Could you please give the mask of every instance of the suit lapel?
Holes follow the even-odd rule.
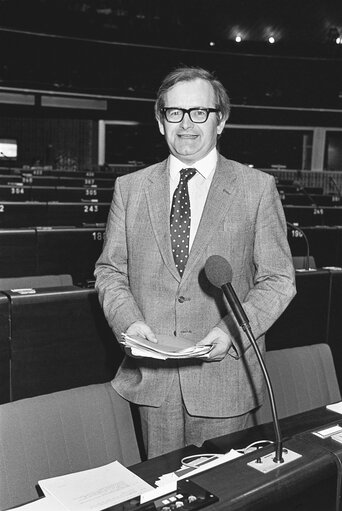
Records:
[[[189,255],[189,259],[183,275],[183,279],[192,271],[198,260],[203,252],[209,244],[212,236],[217,229],[221,221],[227,214],[232,204],[233,195],[237,185],[237,174],[231,162],[219,156],[217,167],[208,195],[198,229]]]
[[[160,252],[166,266],[176,279],[180,281],[180,277],[175,265],[172,253],[170,239],[170,195],[169,172],[168,160],[166,160],[156,167],[155,171],[151,174],[146,182],[146,187],[145,191],[148,205],[148,209],[151,223]]]

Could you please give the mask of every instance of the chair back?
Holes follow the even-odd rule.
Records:
[[[342,400],[331,351],[328,344],[316,344],[314,345],[268,351],[265,355],[265,363],[272,383],[279,419]],[[264,403],[252,415],[250,425],[261,424],[272,421],[272,412],[267,394]]]
[[[109,382],[77,388],[11,402],[0,406],[0,511],[36,499],[39,494],[36,487],[38,480],[97,467],[117,460],[126,466],[137,463],[141,461],[129,403],[116,393]]]
[[[38,275],[34,276],[12,277],[0,278],[0,290],[6,290],[24,288],[43,288],[50,287],[69,286],[73,286],[73,282],[72,278],[70,274],[59,274],[57,275]]]

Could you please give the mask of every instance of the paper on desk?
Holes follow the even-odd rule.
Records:
[[[9,510],[7,511],[15,511],[19,510],[28,511],[65,511],[66,508],[60,503],[52,497],[46,497],[37,500]]]
[[[136,497],[147,491],[153,490],[153,487],[122,465],[117,461],[106,465],[93,469],[38,481],[40,486],[46,496],[52,496],[70,511],[98,511]]]
[[[326,406],[326,408],[334,412],[342,414],[342,401],[340,402],[334,403]]]

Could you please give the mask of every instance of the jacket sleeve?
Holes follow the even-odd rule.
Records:
[[[253,285],[247,294],[242,300],[242,304],[249,320],[252,331],[256,339],[264,335],[286,308],[296,293],[295,282],[295,274],[290,249],[288,244],[286,222],[284,212],[273,177],[267,180],[259,201],[256,216],[254,238],[253,263],[255,268]],[[235,319],[229,314],[219,326],[227,331],[233,332],[240,338],[234,345],[231,355],[239,357],[250,345],[246,335],[237,327]]]
[[[144,319],[140,310],[130,290],[127,267],[126,218],[125,206],[120,187],[120,178],[118,178],[115,183],[113,199],[111,205],[108,217],[103,250],[95,265],[95,269],[94,274],[96,278],[95,286],[106,318],[116,337],[120,339],[122,334],[133,322]]]

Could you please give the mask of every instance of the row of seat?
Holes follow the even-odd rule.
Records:
[[[110,202],[102,202],[92,199],[92,200],[77,202],[56,202],[50,201],[44,202],[0,201],[0,228],[4,228],[42,226],[58,226],[56,225],[81,226],[88,224],[93,225],[106,222],[110,206]],[[287,220],[292,223],[296,223],[300,226],[337,226],[342,225],[342,206],[328,207],[330,206],[294,206],[285,204],[284,209],[285,215]]]
[[[81,288],[73,285],[53,287],[36,287],[24,285],[20,282],[20,289],[16,286],[0,292],[0,402],[18,399],[78,386],[107,381],[112,377],[122,359],[122,351],[106,321],[95,289]],[[296,274],[297,294],[287,309],[266,334],[266,344],[268,351],[325,342],[330,345],[336,364],[339,381],[342,385],[342,348],[340,340],[340,333],[342,329],[342,317],[340,313],[340,307],[342,295],[342,271],[320,270],[314,272],[305,272]]]
[[[99,176],[74,177],[72,172],[69,176],[56,176],[52,175],[44,176],[38,176],[24,173],[19,175],[0,175],[0,185],[20,186],[22,185],[45,186],[67,186],[84,187],[94,186],[113,188],[115,180],[115,176],[110,176],[104,177],[103,175]]]
[[[0,201],[13,201],[24,202],[31,201],[46,202],[50,201],[65,202],[77,202],[95,200],[102,202],[111,202],[113,194],[113,187],[99,187],[95,185],[91,186],[76,187],[74,186],[49,186],[27,185],[19,185],[14,183],[13,185],[0,185]]]
[[[101,253],[105,232],[105,226],[96,226],[89,227],[67,227],[55,226],[27,228],[0,229],[0,277],[17,277],[27,275],[64,274],[70,274],[75,284],[83,286],[94,279],[93,273],[95,263]],[[310,255],[314,257],[317,268],[328,266],[342,267],[342,228],[336,227],[303,227],[300,232],[294,228],[288,229],[288,238],[292,255],[304,258],[303,267],[307,253],[307,246],[302,231],[308,240]]]
[[[19,183],[5,184],[0,184],[0,201],[56,201],[61,202],[88,201],[92,199],[96,199],[100,202],[110,202],[112,198],[114,183],[110,182],[89,185],[75,186],[74,180],[70,179],[70,183],[64,183],[64,187],[52,183],[37,185],[39,184],[23,184]],[[283,205],[296,205],[337,206],[341,205],[341,198],[335,195],[314,194],[310,195],[299,193],[280,193],[280,195]]]
[[[0,202],[0,228],[13,228],[41,226],[79,226],[105,224],[109,211],[110,203],[106,203],[88,200],[87,202],[16,202],[4,201]]]
[[[0,511],[37,499],[38,495],[36,486],[38,481],[49,478],[102,466],[116,460],[126,466],[134,465],[144,458],[144,452],[139,448],[140,430],[134,427],[134,416],[128,403],[115,392],[109,383],[103,383],[68,390],[0,405]],[[336,381],[335,370],[329,347],[323,344],[300,347],[266,353],[265,362],[273,383],[279,418],[283,418],[326,405],[341,400],[341,394]],[[264,424],[272,420],[267,398],[252,420],[257,424]],[[180,464],[176,454],[174,462],[176,467]],[[191,454],[199,451],[192,446]]]

